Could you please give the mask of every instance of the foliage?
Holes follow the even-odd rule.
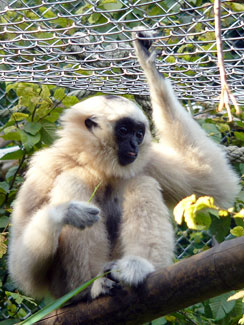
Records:
[[[3,314],[12,318],[23,318],[27,315],[27,310],[35,308],[36,304],[31,298],[27,297],[16,291],[14,285],[10,282],[7,274],[6,257],[9,227],[11,226],[9,218],[12,210],[12,204],[19,187],[23,181],[23,176],[29,157],[36,151],[51,144],[55,138],[55,131],[58,126],[58,119],[63,110],[73,105],[79,101],[76,97],[68,95],[64,89],[51,86],[26,83],[6,84],[6,92],[12,96],[17,98],[16,105],[9,110],[8,118],[5,124],[0,128],[1,136],[6,142],[9,147],[15,147],[16,150],[3,156],[0,160],[0,162],[4,168],[4,164],[9,164],[6,174],[3,167],[0,175],[0,274],[0,308]],[[24,304],[27,308],[21,308]]]
[[[60,298],[55,300],[55,301],[48,304],[42,309],[25,320],[20,323],[22,325],[29,325],[34,324],[53,311],[61,307],[70,299],[76,295],[83,291],[89,286],[97,279],[105,275],[103,274],[93,279],[89,281],[88,281],[77,288],[66,294]]]

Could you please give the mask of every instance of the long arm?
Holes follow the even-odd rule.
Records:
[[[11,234],[9,257],[9,268],[11,276],[26,293],[38,297],[45,295],[48,288],[48,282],[47,275],[52,264],[52,261],[60,245],[60,235],[62,230],[65,225],[70,225],[78,229],[83,229],[92,225],[99,220],[99,209],[94,206],[87,203],[88,199],[87,191],[81,181],[71,173],[66,172],[62,174],[57,178],[54,186],[49,195],[50,201],[34,212],[24,228],[23,225],[24,219],[28,218],[30,213],[27,208],[27,200],[35,200],[35,192],[39,192],[32,185],[28,178],[22,188],[16,201],[13,216],[13,230]],[[71,255],[72,246],[66,249]],[[61,265],[56,265],[57,270]],[[82,198],[85,202],[80,201]],[[79,238],[82,236],[80,232]],[[66,245],[68,246],[68,240]]]
[[[158,180],[165,192],[166,196],[175,201],[193,193],[200,195],[209,195],[215,197],[216,203],[224,207],[230,205],[239,191],[238,178],[229,165],[224,153],[218,145],[212,141],[184,109],[177,99],[173,91],[170,81],[164,79],[157,69],[155,63],[155,53],[149,53],[150,42],[143,39],[145,37],[153,37],[149,32],[136,31],[133,35],[135,39],[134,43],[136,54],[146,76],[149,86],[151,99],[153,110],[153,118],[159,137],[159,143],[153,145],[151,160],[148,167],[149,173]]]

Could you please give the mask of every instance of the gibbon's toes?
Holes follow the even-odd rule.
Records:
[[[78,202],[72,201],[74,202],[70,202],[67,211],[64,222],[65,224],[69,224],[81,229],[84,229],[85,227],[89,227],[91,226],[100,219],[99,212],[100,214],[100,210],[96,207],[88,203],[80,202],[76,201]]]
[[[104,277],[103,277],[94,281],[93,285],[92,285],[90,294],[92,299],[94,299],[100,296],[104,295],[108,295],[112,296],[116,294],[117,291],[121,289],[121,286],[116,282],[108,278]]]
[[[150,262],[143,258],[138,256],[126,256],[116,262],[111,269],[110,278],[128,285],[133,286],[137,286],[143,282],[150,273],[154,272],[154,267]]]

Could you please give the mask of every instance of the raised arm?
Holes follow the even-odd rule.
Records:
[[[153,147],[151,159],[148,168],[148,172],[159,181],[167,197],[176,201],[184,197],[193,193],[200,195],[209,195],[214,197],[217,204],[223,207],[229,206],[233,201],[239,190],[238,179],[236,175],[228,163],[223,150],[207,136],[207,135],[185,110],[179,102],[175,95],[169,80],[164,79],[157,69],[155,62],[155,53],[150,53],[149,50],[151,44],[150,40],[145,40],[153,37],[153,32],[137,31],[133,32],[135,50],[140,64],[143,69],[148,82],[153,110],[153,119],[158,133],[159,143],[155,143]]]

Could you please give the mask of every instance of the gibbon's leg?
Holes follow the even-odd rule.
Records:
[[[165,79],[158,71],[155,64],[155,53],[148,52],[152,41],[144,40],[145,37],[153,38],[154,32],[140,30],[133,32],[134,44],[135,49],[139,62],[145,73],[150,89],[150,94],[153,110],[153,119],[157,129],[160,142],[155,144],[154,142],[150,161],[148,167],[149,173],[158,180],[165,192],[171,192],[170,194],[174,199],[178,200],[193,193],[200,195],[209,195],[214,197],[217,204],[223,207],[228,207],[233,201],[239,190],[239,181],[236,175],[230,167],[223,151],[217,144],[212,141],[195,121],[191,117],[180,104],[173,91],[170,81]]]
[[[99,245],[97,260],[93,263],[98,265],[94,271],[96,275],[102,264],[106,263],[107,247],[108,246],[103,223],[100,220],[99,214],[100,210],[95,206],[86,202],[78,201],[81,199],[88,200],[88,191],[82,183],[80,179],[68,173],[64,173],[57,178],[55,186],[50,194],[51,198],[50,203],[37,211],[26,226],[23,232],[19,234],[18,229],[13,232],[10,243],[9,267],[12,277],[20,287],[25,292],[36,297],[41,297],[46,294],[49,286],[53,287],[54,295],[58,296],[68,290],[73,289],[87,279],[85,275],[90,276],[92,270],[78,270],[77,264],[84,260],[88,268],[93,266],[89,261],[89,254],[97,255],[94,252],[94,246]],[[53,265],[53,258],[57,253],[59,264]],[[55,284],[49,283],[49,274],[55,280]],[[94,227],[89,238],[87,232]],[[16,211],[18,211],[18,200],[17,202]],[[88,230],[84,228],[94,226]],[[73,262],[71,257],[77,258]],[[62,268],[64,273],[58,272]],[[97,235],[92,232],[97,232]]]
[[[111,278],[126,284],[135,286],[141,283],[149,273],[160,267],[168,266],[172,263],[174,247],[174,237],[173,228],[169,216],[168,210],[163,201],[160,186],[156,180],[148,176],[140,175],[130,181],[125,189],[123,207],[123,218],[121,226],[121,241],[123,258],[115,262],[111,269]]]

